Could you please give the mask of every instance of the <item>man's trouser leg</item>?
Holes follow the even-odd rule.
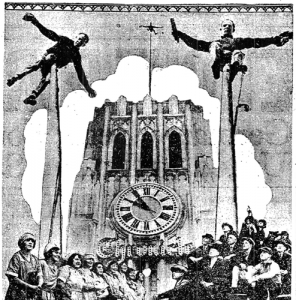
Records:
[[[239,272],[239,268],[238,266],[234,266],[232,272],[232,280],[231,287],[236,288],[238,287],[239,276],[240,270]]]
[[[12,86],[15,82],[21,79],[27,75],[33,72],[38,70],[41,66],[41,64],[42,60],[40,60],[35,63],[25,68],[25,70],[23,70],[23,72],[17,74],[13,77],[7,80],[7,84],[8,86]]]

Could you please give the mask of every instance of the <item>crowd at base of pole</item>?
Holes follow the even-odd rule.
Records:
[[[239,234],[227,223],[222,224],[223,234],[216,242],[212,235],[207,233],[202,236],[202,245],[196,248],[187,255],[187,265],[176,264],[171,266],[172,278],[175,282],[174,288],[158,295],[153,295],[152,299],[191,300],[229,299],[231,294],[244,294],[251,300],[276,299],[280,294],[291,295],[291,242],[287,231],[270,231],[267,237],[265,236],[266,220],[255,220],[250,211]],[[20,250],[13,255],[9,263],[6,274],[10,284],[4,300],[96,300],[101,299],[116,300],[142,300],[147,299],[146,291],[144,285],[145,277],[142,272],[131,267],[127,261],[111,258],[107,261],[96,261],[94,254],[85,254],[73,253],[65,263],[61,257],[60,249],[57,245],[50,243],[44,248],[44,260],[40,260],[31,253],[36,244],[36,239],[32,233],[25,233],[19,238],[18,245]]]

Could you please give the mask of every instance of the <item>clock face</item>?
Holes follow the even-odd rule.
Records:
[[[114,199],[113,212],[116,224],[125,232],[141,236],[150,236],[158,234],[171,229],[180,222],[181,214],[181,200],[175,192],[164,186],[154,183],[141,183],[132,186],[122,192]]]

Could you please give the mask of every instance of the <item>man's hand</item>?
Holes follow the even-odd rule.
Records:
[[[242,263],[240,263],[240,269],[242,270],[246,270],[247,268],[246,264]]]
[[[96,97],[97,93],[96,95],[96,91],[91,88],[88,90],[88,94],[90,98],[92,98]]]
[[[23,18],[24,21],[30,21],[28,22],[37,21],[36,17],[32,14],[30,13],[26,13]]]

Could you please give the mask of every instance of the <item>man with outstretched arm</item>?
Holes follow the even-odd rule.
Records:
[[[80,47],[84,47],[89,41],[89,37],[84,33],[79,33],[74,40],[64,36],[61,36],[43,26],[32,13],[26,13],[22,20],[31,22],[35,26],[36,26],[43,35],[57,43],[48,49],[39,61],[32,65],[27,67],[24,71],[7,80],[7,85],[12,86],[17,81],[21,79],[28,74],[40,69],[42,77],[38,85],[24,101],[25,104],[35,105],[37,97],[45,90],[50,81],[50,73],[52,65],[55,64],[58,69],[66,66],[70,63],[73,63],[78,76],[78,79],[85,88],[88,93],[89,97],[96,97],[96,92],[90,87],[81,63],[81,56],[79,51]]]

